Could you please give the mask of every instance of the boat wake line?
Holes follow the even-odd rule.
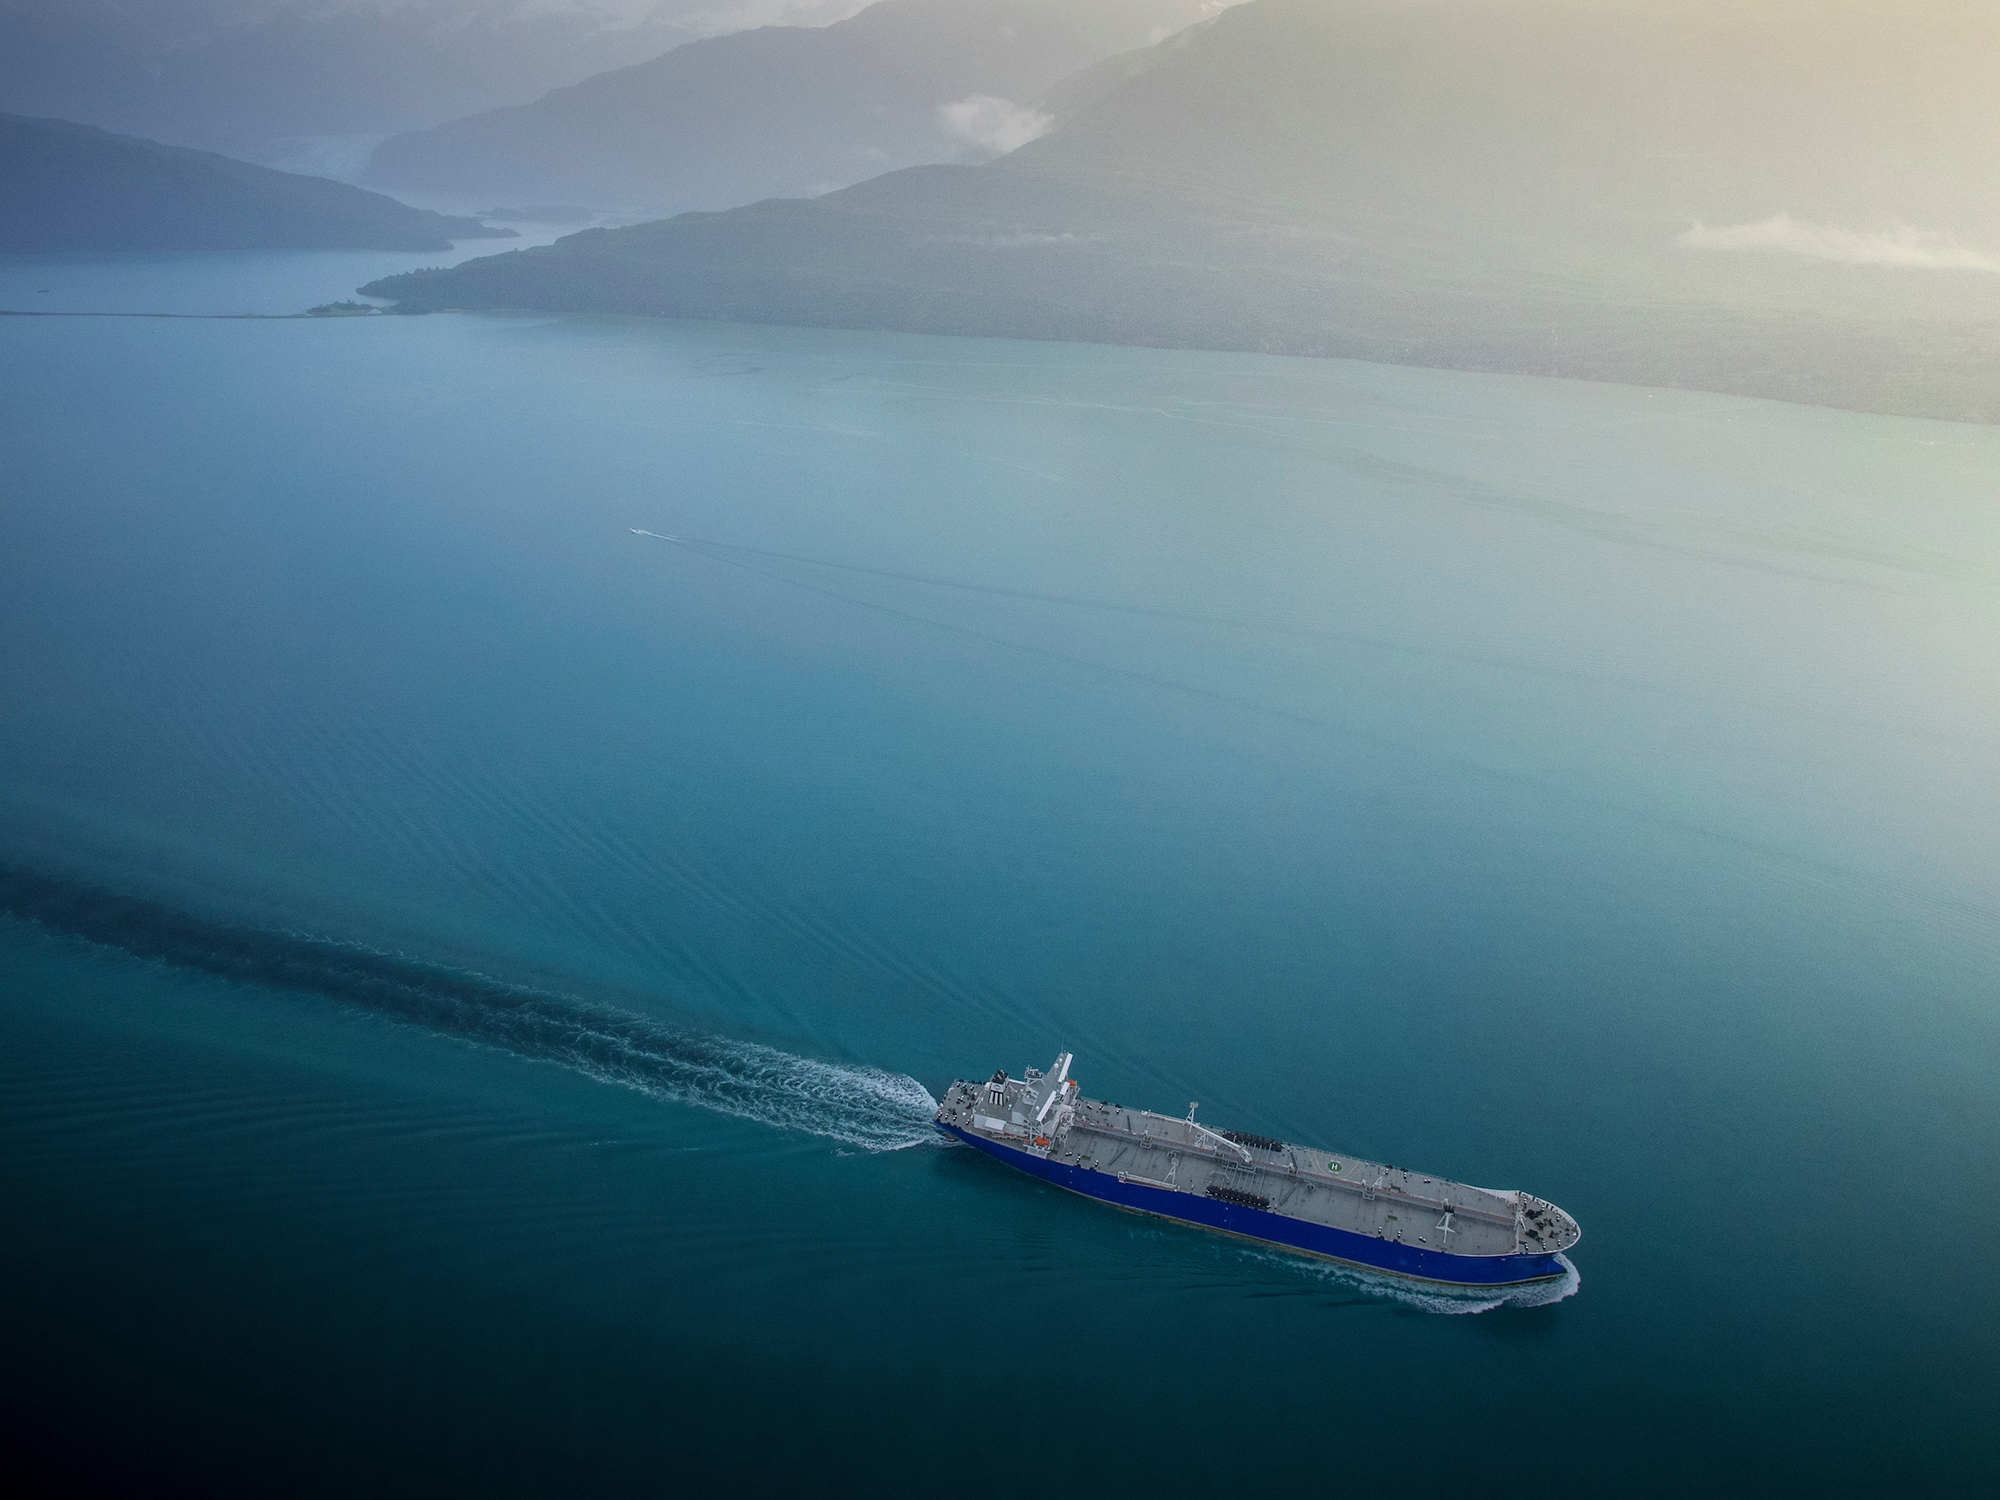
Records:
[[[915,1078],[885,1070],[808,1058],[751,1042],[681,1031],[633,1012],[322,938],[223,924],[147,900],[20,868],[0,867],[0,910],[60,934],[240,983],[313,994],[407,1024],[562,1067],[657,1098],[818,1135],[870,1151],[896,1150],[937,1141],[931,1122],[937,1103]]]
[[[1442,1315],[1480,1314],[1503,1308],[1532,1308],[1552,1305],[1575,1295],[1580,1288],[1580,1272],[1564,1253],[1554,1257],[1564,1268],[1564,1274],[1556,1279],[1499,1287],[1456,1286],[1415,1281],[1355,1265],[1308,1259],[1274,1249],[1243,1249],[1239,1253],[1327,1285],[1331,1289],[1359,1294],[1362,1298],[1394,1302],[1427,1313]]]

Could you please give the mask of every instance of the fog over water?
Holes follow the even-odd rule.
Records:
[[[314,306],[356,298],[356,286],[374,277],[430,266],[448,265],[491,252],[491,240],[466,240],[447,251],[193,251],[168,254],[140,251],[0,252],[0,312],[157,315],[192,317],[291,316]],[[521,221],[513,224],[521,238],[508,243],[528,246],[550,242],[570,227]]]

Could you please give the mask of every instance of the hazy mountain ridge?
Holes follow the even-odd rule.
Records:
[[[1916,11],[1888,0],[1830,0],[1811,9],[1774,0],[1680,0],[1641,8],[1588,0],[1261,0],[1174,46],[1158,46],[1132,61],[1128,77],[1010,165],[1047,172],[1154,181],[1227,211],[1283,217],[1381,214],[1405,223],[1590,233],[1649,241],[1656,225],[1757,219],[1785,208],[1810,217],[1901,219],[2000,238],[2000,113],[1990,107],[1990,81],[2000,56],[2000,9],[1966,0],[1939,0]],[[1575,222],[1551,224],[1551,209]]]
[[[149,250],[322,249],[443,250],[455,239],[514,236],[514,231],[410,207],[385,196],[338,182],[286,173],[217,155],[114,134],[71,122],[0,115],[0,248],[16,250],[85,249]]]
[[[32,116],[82,119],[109,129],[223,152],[291,169],[349,159],[358,168],[369,145],[389,135],[505,104],[527,102],[548,89],[650,57],[715,29],[778,20],[838,20],[858,8],[861,0],[720,3],[716,0],[143,0],[0,0],[0,109]]]
[[[1856,262],[1770,245],[1755,253],[1688,237],[1696,222],[1766,229],[1777,214],[1862,237],[1912,225],[1939,244],[2000,242],[2000,123],[1984,103],[2000,52],[2000,19],[1982,7],[1938,5],[1916,22],[1888,3],[1822,6],[1687,4],[1647,11],[1546,0],[1257,0],[1075,87],[1091,95],[1057,130],[990,165],[897,172],[809,203],[774,203],[570,239],[374,287],[414,307],[523,306],[1320,354],[1700,387],[1865,408],[2000,420],[2000,275]]]
[[[770,196],[808,196],[912,164],[984,159],[1047,126],[1023,104],[1097,59],[1140,46],[1213,10],[1199,0],[880,0],[851,19],[824,28],[768,27],[691,43],[657,58],[554,91],[534,104],[497,110],[390,140],[378,148],[361,180],[386,189],[460,200],[533,197],[671,212],[736,206]]]

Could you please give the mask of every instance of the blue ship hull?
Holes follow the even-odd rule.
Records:
[[[1558,1255],[1542,1252],[1495,1256],[1466,1256],[1345,1231],[1250,1206],[1228,1203],[1214,1198],[1123,1181],[1115,1174],[1047,1159],[1035,1153],[1014,1149],[940,1120],[937,1127],[946,1135],[1058,1187],[1119,1207],[1405,1278],[1455,1286],[1500,1287],[1557,1279],[1568,1272]]]

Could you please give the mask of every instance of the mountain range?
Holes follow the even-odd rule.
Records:
[[[863,0],[107,0],[0,0],[0,111],[89,121],[109,129],[209,149],[288,169],[328,171],[359,167],[371,147],[388,136],[501,105],[527,102],[554,87],[651,57],[714,30],[773,21],[829,22],[853,12]]]
[[[1884,0],[1682,0],[1643,7],[1588,0],[1258,0],[1062,82],[1041,100],[1055,128],[993,162],[895,171],[835,193],[569,236],[553,245],[371,285],[406,308],[524,307],[1270,351],[1700,387],[1871,409],[2000,420],[2000,114],[1989,102],[2000,64],[2000,10],[1959,0],[1909,7]]]
[[[0,115],[0,250],[152,250],[325,249],[444,250],[459,238],[514,237],[515,231],[410,207],[383,195],[325,179],[282,172],[211,153],[173,147],[69,122]]]
[[[376,149],[360,181],[434,201],[541,200],[662,213],[730,207],[773,196],[809,196],[914,164],[987,158],[1031,140],[1052,122],[1028,102],[1087,65],[1159,39],[1224,7],[1205,0],[879,0],[850,19],[820,28],[766,26],[687,44],[645,63],[601,74],[522,106],[499,109],[391,139]]]

